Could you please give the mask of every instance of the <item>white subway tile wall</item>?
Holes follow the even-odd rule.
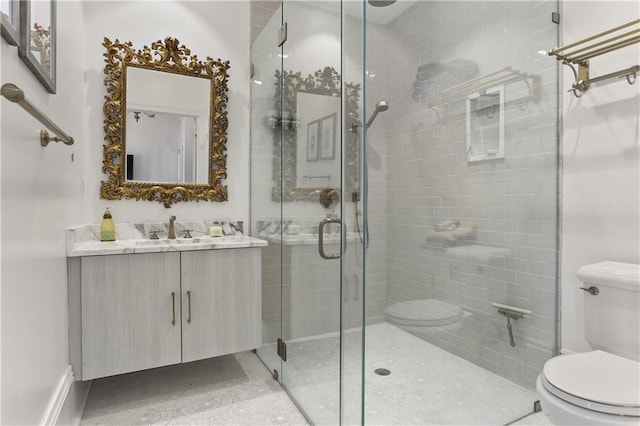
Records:
[[[383,323],[385,307],[402,300],[437,298],[460,306],[468,313],[459,331],[422,336],[432,343],[530,389],[544,362],[554,354],[556,310],[557,98],[557,63],[543,52],[557,45],[557,26],[551,23],[551,13],[557,8],[557,1],[522,1],[468,2],[420,1],[388,24],[367,23],[365,106],[361,119],[369,118],[377,101],[384,99],[391,105],[368,130],[369,222],[370,243],[366,260],[366,324]],[[284,287],[280,293],[280,247],[271,247],[263,251],[263,318],[279,333],[281,293],[286,307],[283,330],[289,339],[337,331],[335,299],[339,280],[319,262],[312,246],[290,246],[283,249],[285,267],[289,258],[306,259],[304,270],[283,269]],[[508,68],[535,78],[504,85],[505,153],[502,159],[467,163],[466,98],[471,92],[450,92],[445,96],[442,92],[454,85]],[[429,245],[426,236],[445,220],[465,221],[476,226],[473,238],[464,244],[501,250],[473,256],[452,247]],[[350,257],[342,274],[347,303],[361,303],[361,264],[356,257]],[[252,186],[271,178],[270,143],[268,138],[252,150]],[[345,57],[356,64],[361,62],[361,35],[354,17],[348,17],[342,39]],[[494,302],[531,310],[534,316],[512,322],[516,347],[511,347],[505,319],[491,307]],[[271,1],[254,1],[251,8],[253,41],[280,3]],[[270,204],[270,193],[252,193],[252,216],[252,222],[275,219],[278,210]],[[349,308],[346,326],[358,326],[357,309]],[[353,231],[353,203],[346,199],[347,225]],[[265,342],[273,342],[273,336],[265,337]],[[344,80],[351,80],[348,68]],[[299,320],[306,311],[308,320]],[[419,66],[423,72],[417,82]]]
[[[368,51],[381,52],[383,77],[377,81],[390,105],[383,127],[386,138],[381,144],[387,161],[387,177],[370,183],[373,192],[384,185],[387,196],[387,304],[414,299],[437,298],[460,306],[470,314],[460,331],[425,338],[445,349],[530,389],[545,361],[554,354],[556,304],[557,104],[556,61],[541,53],[557,45],[557,26],[551,23],[551,13],[558,7],[555,1],[438,2],[424,1],[417,4],[384,27],[367,44]],[[533,76],[529,83],[517,82],[504,85],[505,154],[503,159],[467,163],[466,97],[473,91],[456,91],[457,95],[443,96],[452,85],[499,71],[506,68]],[[447,220],[466,221],[475,224],[475,238],[459,243],[508,250],[472,260],[451,248],[427,244],[427,236],[436,225]],[[516,347],[511,347],[505,318],[492,309],[492,302],[533,310],[533,317],[512,321]],[[433,63],[446,71],[423,80],[419,98],[413,95],[419,66]],[[535,83],[539,83],[539,99],[526,99]]]

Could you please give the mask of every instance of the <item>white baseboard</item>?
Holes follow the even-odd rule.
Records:
[[[82,418],[86,405],[89,395],[91,387],[93,381],[90,381],[84,388],[84,394],[82,397],[82,401],[77,411],[73,424],[75,426],[79,426],[81,422]]]
[[[71,365],[68,365],[66,370],[61,379],[57,387],[52,399],[49,404],[41,423],[43,425],[55,425],[69,393],[69,391],[73,383],[73,374]]]
[[[77,426],[80,424],[85,407],[87,402],[92,381],[89,382],[75,381],[71,365],[69,365],[59,383],[46,411],[41,424],[48,426],[62,425]]]

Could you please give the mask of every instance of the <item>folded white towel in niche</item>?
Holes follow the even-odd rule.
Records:
[[[434,239],[439,240],[456,241],[464,239],[473,239],[476,231],[476,224],[475,222],[460,220],[452,223],[459,224],[451,229],[449,224],[447,228],[442,227],[443,224],[440,224],[440,229],[436,229],[435,225],[433,230],[427,234],[427,240]]]
[[[448,220],[447,221],[434,225],[434,230],[438,232],[446,231],[450,231],[456,229],[459,225],[460,227],[460,221],[456,221]]]

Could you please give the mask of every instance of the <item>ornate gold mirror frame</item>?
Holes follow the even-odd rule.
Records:
[[[104,83],[107,89],[103,111],[105,136],[104,154],[102,172],[108,175],[107,181],[102,181],[101,190],[101,198],[111,200],[130,198],[161,202],[166,207],[170,207],[173,203],[185,201],[228,201],[227,185],[222,185],[222,181],[227,177],[226,162],[226,147],[228,122],[226,108],[228,100],[228,77],[229,61],[214,60],[209,56],[202,62],[176,39],[171,37],[165,38],[164,43],[159,40],[151,44],[151,48],[146,46],[141,50],[134,50],[131,42],[112,42],[105,36],[103,44],[107,51],[105,54]],[[126,136],[127,82],[127,67],[132,67],[207,79],[211,81],[209,116],[209,157],[208,184],[188,183],[160,183],[136,181],[126,181],[125,174]]]
[[[297,126],[289,124],[287,120],[278,120],[274,129],[273,181],[272,194],[272,201],[317,201],[324,187],[297,187]],[[275,110],[285,112],[294,118],[297,114],[297,97],[300,92],[341,98],[341,77],[333,67],[326,67],[303,79],[300,72],[275,71]],[[359,124],[358,117],[358,105],[360,85],[345,83],[345,94],[346,98],[343,104],[346,115],[345,125],[348,130],[345,134],[344,142],[345,184],[344,193],[358,192],[358,135],[356,129]]]

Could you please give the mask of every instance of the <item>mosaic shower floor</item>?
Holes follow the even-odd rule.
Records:
[[[416,337],[390,324],[382,323],[367,327],[366,341],[367,349],[365,368],[366,404],[365,424],[374,425],[505,425],[533,412],[533,404],[538,398],[534,391],[526,389]],[[320,425],[336,424],[339,386],[337,371],[338,353],[338,338],[334,336],[287,343],[287,360],[282,371],[284,384],[314,423]],[[354,332],[345,334],[345,395],[344,422],[349,425],[359,418],[360,402],[359,392],[360,334]],[[378,368],[388,369],[392,374],[382,377],[373,371]]]

